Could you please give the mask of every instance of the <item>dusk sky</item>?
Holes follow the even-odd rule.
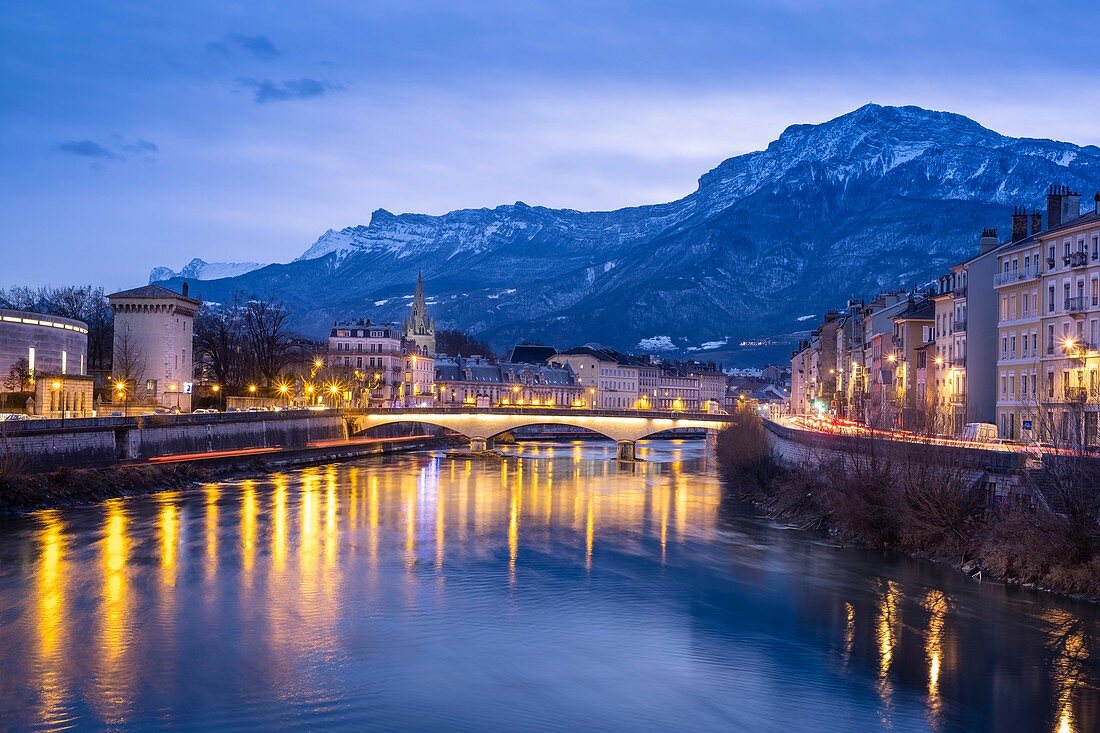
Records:
[[[767,0],[759,2],[409,2],[403,0],[301,4],[96,2],[8,3],[0,31],[0,216],[3,220],[1,285],[95,283],[110,289],[141,285],[155,264],[179,268],[190,259],[286,261],[296,257],[327,229],[367,223],[372,209],[432,213],[515,202],[585,210],[674,200],[694,190],[698,176],[728,157],[765,146],[789,124],[824,121],[869,102],[917,105],[963,113],[1002,133],[1100,145],[1100,14],[1086,3],[932,1],[915,3]]]

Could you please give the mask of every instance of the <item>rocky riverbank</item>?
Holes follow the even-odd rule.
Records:
[[[901,445],[866,454],[829,458],[810,467],[782,465],[772,453],[760,420],[748,417],[718,435],[718,464],[728,491],[753,504],[770,517],[805,529],[824,530],[845,543],[861,547],[893,550],[955,566],[971,576],[1008,582],[1096,600],[1100,598],[1100,497],[1096,489],[1100,482],[1092,469],[1077,467],[1051,479],[1058,484],[1065,512],[1056,514],[1028,505],[989,507],[984,496],[973,490],[969,479],[974,467],[946,460],[937,465],[914,462]]]

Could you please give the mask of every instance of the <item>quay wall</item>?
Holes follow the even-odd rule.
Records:
[[[907,459],[923,463],[937,463],[947,461],[953,464],[970,465],[992,471],[1011,473],[1024,469],[1024,457],[1019,453],[953,445],[895,441],[882,437],[872,438],[868,437],[822,433],[788,427],[770,420],[763,420],[769,442],[779,460],[792,465],[813,465],[827,458],[855,454],[865,455],[875,450],[889,451],[892,446],[903,448]]]
[[[155,415],[132,418],[109,418],[73,421],[49,420],[13,421],[0,424],[0,456],[20,471],[44,471],[67,467],[77,468],[106,466],[176,454],[206,453],[259,448],[304,448],[311,442],[347,439],[346,421],[340,415],[243,413],[239,415]]]

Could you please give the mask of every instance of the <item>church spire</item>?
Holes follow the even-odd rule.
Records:
[[[435,351],[435,326],[427,311],[426,299],[424,293],[422,272],[418,271],[416,285],[409,315],[405,320],[404,328],[406,340],[414,343],[422,353],[434,355]]]

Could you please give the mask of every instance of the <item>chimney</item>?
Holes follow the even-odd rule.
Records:
[[[1042,216],[1041,212],[1032,212],[1030,216],[1031,223],[1031,227],[1030,231],[1031,235],[1038,235],[1042,230]]]
[[[1047,229],[1051,230],[1080,217],[1080,193],[1071,191],[1066,185],[1059,185],[1048,188],[1047,205]]]
[[[1014,242],[1020,241],[1028,236],[1028,225],[1027,221],[1028,217],[1026,210],[1019,207],[1014,207],[1012,218],[1012,236],[1011,241]]]
[[[999,244],[997,229],[987,228],[983,230],[979,243],[979,253],[983,254],[992,250]],[[1014,216],[1014,228],[1015,226],[1015,214]],[[1014,240],[1015,242],[1015,233]]]
[[[189,286],[188,282],[184,281],[182,285],[182,294],[184,298],[188,297],[189,290]]]

